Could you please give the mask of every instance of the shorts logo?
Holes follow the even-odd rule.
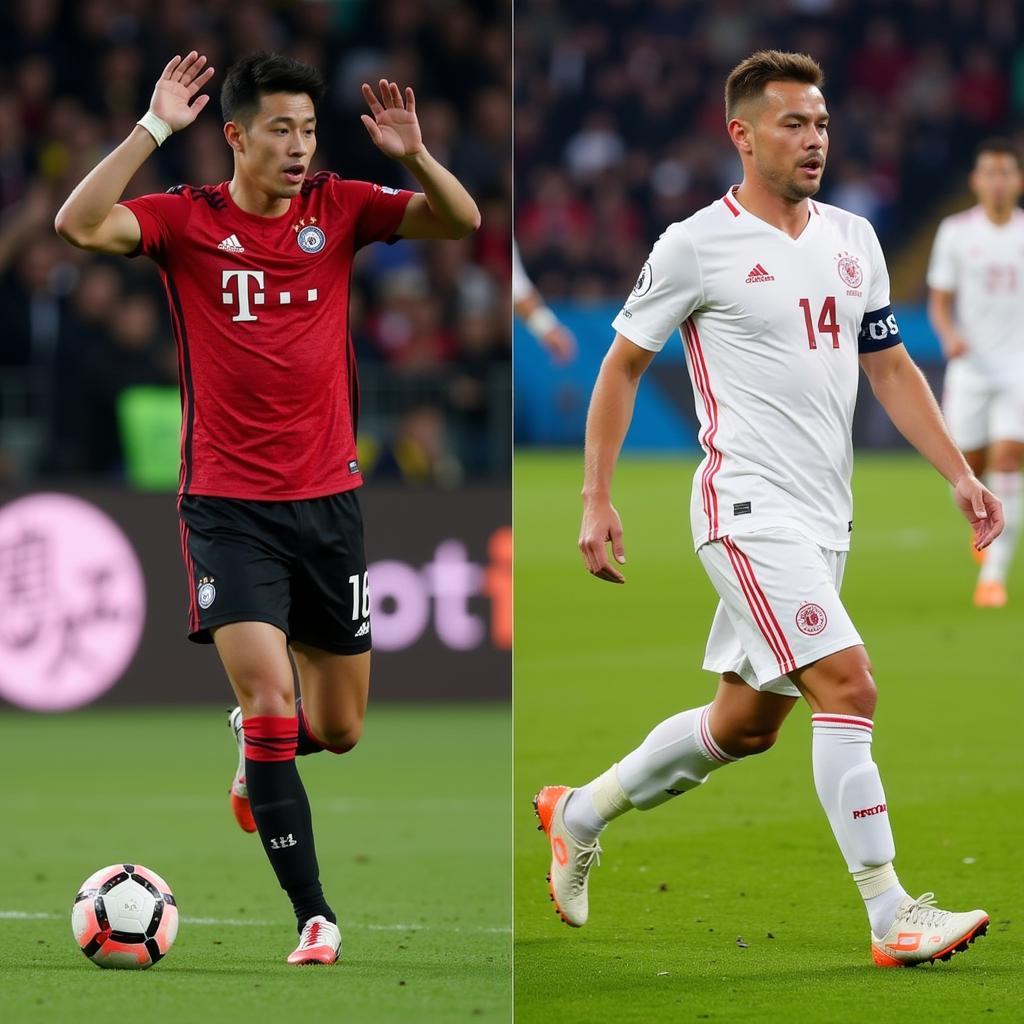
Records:
[[[653,279],[652,270],[651,266],[649,262],[645,262],[638,277],[632,294],[637,297],[641,297],[649,292],[651,288]]]
[[[368,635],[370,631],[369,620],[365,620],[354,635],[357,638]]]
[[[848,288],[855,289],[859,288],[863,281],[863,274],[857,258],[847,252],[843,252],[838,255],[837,267],[840,279]]]
[[[348,465],[348,470],[350,474],[355,474],[359,472],[359,465],[357,460],[349,460]]]
[[[197,593],[198,604],[203,609],[209,608],[213,603],[216,597],[216,592],[213,577],[204,577],[199,582]]]
[[[796,613],[796,625],[803,633],[812,636],[820,633],[827,627],[827,617],[825,612],[819,605],[812,603],[804,603]]]

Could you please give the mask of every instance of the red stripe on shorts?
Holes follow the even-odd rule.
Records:
[[[191,557],[188,545],[188,538],[189,534],[188,527],[181,514],[182,496],[179,496],[178,504],[179,518],[179,530],[183,557],[185,564],[189,605],[188,619],[189,627],[189,632],[196,632],[199,628],[199,612],[196,600],[196,593],[194,573],[194,564]]]
[[[772,610],[767,598],[757,582],[752,566],[744,554],[728,536],[723,541],[733,567],[758,626],[778,662],[780,674],[784,675],[796,668],[795,659],[779,623]]]

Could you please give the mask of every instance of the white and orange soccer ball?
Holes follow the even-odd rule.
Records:
[[[140,865],[119,863],[98,870],[83,883],[75,898],[72,913],[72,926],[75,939],[84,954],[101,968],[146,969],[165,956],[174,942],[178,927],[178,908],[168,884],[156,873]]]

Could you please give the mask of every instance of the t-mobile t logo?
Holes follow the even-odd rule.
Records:
[[[222,270],[222,289],[228,289],[233,279],[237,279],[237,297],[227,290],[222,292],[222,301],[226,305],[238,304],[238,313],[231,318],[235,322],[254,322],[259,320],[250,307],[263,305],[267,299],[264,290],[264,272],[247,270]],[[282,291],[276,294],[279,305],[289,305],[292,301],[292,292]],[[318,300],[318,290],[314,288],[306,289],[306,302],[314,302]],[[255,282],[250,291],[250,278]]]

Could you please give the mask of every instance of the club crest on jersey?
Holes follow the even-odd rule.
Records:
[[[813,603],[805,603],[798,610],[796,614],[796,623],[801,632],[812,636],[820,633],[827,627],[827,615],[822,607]]]
[[[841,281],[850,289],[859,289],[863,281],[863,273],[857,258],[844,251],[837,255],[837,268]]]
[[[300,221],[292,227],[296,231],[298,245],[306,253],[316,253],[322,250],[326,243],[326,236],[322,229],[317,226],[317,218],[312,217]]]
[[[204,577],[198,581],[197,597],[198,603],[203,610],[209,608],[213,603],[216,597],[216,592],[214,584],[214,578],[210,577]]]

